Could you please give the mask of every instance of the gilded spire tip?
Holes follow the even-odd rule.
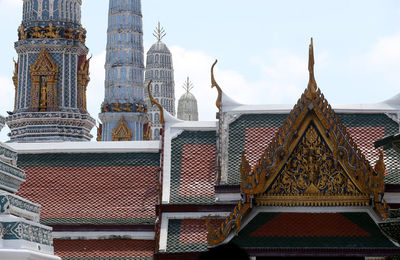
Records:
[[[313,43],[313,39],[311,36],[311,41],[309,47],[309,65],[308,63],[309,77],[308,90],[312,93],[316,93],[317,89],[317,86],[314,74],[314,63],[315,65],[314,56],[314,50]]]

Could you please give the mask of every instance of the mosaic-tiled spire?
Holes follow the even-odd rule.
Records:
[[[47,142],[70,141],[89,141],[92,137],[90,132],[96,122],[88,113],[86,107],[86,91],[89,81],[89,65],[90,59],[87,59],[88,48],[85,46],[86,30],[81,27],[81,0],[24,0],[23,7],[23,20],[18,30],[18,40],[14,45],[18,55],[18,61],[14,61],[15,66],[13,80],[15,87],[15,102],[13,111],[7,119],[7,123],[11,130],[10,137],[12,142]]]
[[[107,52],[105,68],[106,72],[105,87],[105,99],[102,105],[101,112],[99,116],[103,124],[102,129],[102,141],[143,140],[143,129],[144,125],[147,121],[147,109],[143,101],[144,89],[143,75],[144,73],[144,55],[141,4],[141,0],[109,0],[109,11],[107,39]],[[116,127],[124,125],[124,135],[118,134],[122,132]],[[131,137],[127,138],[127,133],[132,133]]]
[[[151,90],[153,96],[170,114],[175,116],[175,90],[173,65],[171,52],[166,45],[162,42],[162,38],[166,35],[164,30],[159,23],[153,35],[157,38],[157,42],[153,44],[147,54],[146,65],[145,84],[146,86],[152,80]],[[146,103],[149,109],[148,113],[152,126],[152,135],[153,139],[158,140],[160,137],[160,133],[161,125],[159,121],[159,110],[156,106],[152,107],[147,93],[146,91],[145,96]]]

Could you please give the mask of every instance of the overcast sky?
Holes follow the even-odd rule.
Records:
[[[152,32],[159,20],[168,33],[164,40],[172,52],[175,72],[176,97],[177,101],[183,92],[182,85],[188,75],[196,88],[192,91],[198,99],[200,120],[215,120],[215,107],[216,89],[210,89],[210,68],[214,59],[218,58],[219,62],[216,72],[216,78],[225,93],[240,103],[262,104],[273,103],[283,103],[294,104],[306,86],[308,78],[307,68],[308,48],[310,37],[314,38],[316,80],[329,102],[333,104],[369,103],[378,102],[389,98],[400,92],[400,1],[392,0],[334,0],[330,1],[310,0],[246,0],[142,0],[145,51],[155,42]],[[88,88],[88,106],[90,114],[97,119],[101,102],[104,97],[104,70],[108,4],[108,0],[83,0],[82,15],[82,23],[88,32],[87,45],[93,57],[91,65],[91,81]],[[13,45],[17,38],[17,28],[21,22],[22,12],[22,0],[0,0],[0,114],[5,116],[7,110],[13,110],[14,88],[11,80],[13,67],[12,58],[17,58]],[[7,140],[6,133],[10,130],[4,129],[0,135],[0,141]]]

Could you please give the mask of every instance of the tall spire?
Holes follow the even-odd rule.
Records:
[[[159,21],[158,24],[158,28],[157,26],[155,30],[154,30],[153,34],[157,39],[159,43],[166,35],[165,29],[162,27],[161,26]]]
[[[150,86],[152,97],[170,114],[175,116],[175,90],[174,75],[172,55],[166,44],[162,40],[166,34],[164,29],[159,22],[153,34],[156,37],[157,41],[152,45],[147,53],[145,80],[145,86]],[[160,133],[162,126],[160,122],[162,115],[156,106],[152,106],[152,102],[147,92],[145,92],[145,102],[148,107],[148,115],[151,122],[152,136],[154,140],[160,139]]]
[[[143,131],[144,125],[147,121],[147,109],[144,103],[144,54],[141,4],[141,0],[131,1],[109,0],[109,14],[107,52],[105,68],[106,72],[105,87],[105,98],[101,108],[101,113],[99,117],[103,124],[102,141],[110,141],[118,139],[113,133],[116,128],[123,117],[129,130],[133,132],[132,141],[143,139]]]

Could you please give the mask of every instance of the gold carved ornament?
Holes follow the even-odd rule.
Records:
[[[84,44],[86,40],[86,30],[82,28],[82,26],[76,29],[57,26],[55,26],[50,21],[49,26],[38,26],[27,28],[26,29],[22,23],[18,29],[18,35],[19,40],[32,39],[36,38],[41,39],[45,38],[58,39],[62,38],[65,39],[69,39],[78,40]]]
[[[216,103],[216,107],[218,108],[219,112],[221,112],[221,108],[222,94],[222,90],[219,86],[215,79],[214,73],[214,69],[218,61],[217,59],[212,66],[211,69],[211,88],[216,88],[218,92],[218,95]]]
[[[375,208],[385,220],[387,208],[386,203],[379,195],[383,193],[385,168],[381,151],[379,159],[373,169],[370,164],[344,127],[327,101],[317,87],[313,73],[314,65],[313,45],[311,41],[309,66],[310,78],[308,86],[255,166],[251,169],[244,152],[242,156],[242,162],[240,166],[241,186],[242,196],[246,198],[245,204],[241,201],[235,209],[218,230],[214,230],[207,222],[207,227],[209,231],[208,242],[209,246],[214,246],[224,242],[231,230],[240,228],[240,223],[232,224],[247,213],[248,209],[243,209],[243,205],[250,205],[254,203],[259,206],[351,206],[370,205],[370,197],[373,197]],[[242,210],[238,210],[238,206],[242,206]]]
[[[123,116],[122,116],[118,124],[112,132],[112,141],[131,141],[133,136],[133,131],[131,130],[130,129],[127,122],[126,121]]]
[[[30,71],[32,82],[30,108],[31,111],[38,111],[42,112],[47,111],[58,111],[57,88],[57,84],[59,69],[58,64],[55,63],[45,48],[43,48],[39,56],[33,65],[30,66]]]
[[[152,80],[150,80],[147,87],[148,93],[151,103],[152,106],[156,105],[158,108],[160,113],[159,120],[160,124],[163,125],[164,125],[164,113],[163,108],[154,98],[151,92],[150,87],[152,83]]]
[[[13,76],[12,78],[15,89],[15,95],[14,106],[14,110],[16,110],[17,106],[17,100],[18,84],[18,71],[19,61],[17,62],[14,60],[13,59],[14,65],[14,69]]]
[[[217,230],[210,222],[209,216],[206,221],[206,225],[208,233],[207,238],[209,246],[215,246],[223,242],[229,234],[232,229],[237,235],[240,230],[242,218],[249,212],[251,205],[251,200],[250,196],[245,196],[244,200],[239,201],[238,205],[234,209]]]
[[[78,98],[77,102],[78,104],[78,108],[82,111],[86,112],[87,110],[87,99],[86,95],[88,83],[90,82],[90,76],[89,67],[92,56],[88,59],[86,59],[86,55],[83,55],[79,57],[78,72],[77,83],[78,81]]]
[[[222,131],[222,90],[219,86],[215,79],[214,70],[215,67],[218,61],[217,59],[213,64],[211,68],[211,88],[216,88],[218,93],[218,96],[216,102],[216,106],[218,110],[219,126],[219,133],[223,132]],[[222,161],[221,156],[222,152],[220,144],[218,149],[219,149],[217,157],[217,184],[219,185],[221,182],[221,174],[222,176],[221,167],[221,161]]]
[[[152,140],[152,132],[151,123],[149,120],[148,122],[144,124],[143,129],[143,140],[148,141]]]

